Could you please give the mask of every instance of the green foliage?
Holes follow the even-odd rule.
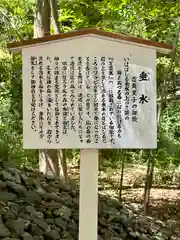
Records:
[[[20,58],[21,57],[17,56],[13,58],[10,54],[5,51],[1,50],[0,59],[0,103],[1,101],[0,108],[0,160],[7,162],[10,162],[16,165],[26,165],[33,166],[37,164],[37,155],[36,151],[31,151],[23,150],[22,145],[22,97],[21,64]]]
[[[169,105],[164,112],[163,116],[161,120],[161,128],[165,135],[169,137],[168,138],[178,144],[180,140],[180,106],[179,102],[175,102],[170,104]]]
[[[33,36],[33,18],[34,4],[34,0],[16,0],[12,1],[4,0],[0,0],[0,31],[3,36],[4,34],[4,38],[8,40],[22,39],[29,38]]]
[[[159,165],[163,167],[174,166],[178,167],[179,165],[180,167],[180,113],[179,115],[180,110],[180,106],[178,102],[176,102],[168,105],[163,114],[161,119],[159,143],[159,151],[157,157]]]

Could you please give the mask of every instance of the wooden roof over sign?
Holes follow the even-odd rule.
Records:
[[[57,34],[55,35],[50,35],[39,38],[37,38],[30,40],[24,40],[22,41],[9,43],[7,46],[11,51],[21,51],[22,48],[34,45],[61,40],[65,39],[81,37],[86,36],[94,36],[103,38],[107,38],[110,40],[117,41],[128,44],[137,45],[153,48],[159,52],[167,54],[171,52],[173,49],[173,45],[164,43],[161,43],[136,37],[114,33],[96,29],[88,28],[84,29],[70,32]]]

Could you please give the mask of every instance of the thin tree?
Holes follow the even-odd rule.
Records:
[[[146,175],[146,179],[144,193],[144,212],[147,216],[149,208],[150,193],[152,185],[153,177],[155,162],[154,157],[151,149],[149,152],[148,161],[148,163]]]
[[[58,13],[57,4],[56,0],[36,0],[36,7],[34,21],[34,38],[50,35],[51,18],[52,20],[54,29],[54,33],[59,33],[60,29],[58,21]],[[39,151],[39,170],[44,173],[48,173],[49,171],[55,176],[59,177],[68,184],[67,162],[66,164],[66,154],[65,150],[57,151],[59,150],[51,149],[45,149]]]
[[[125,155],[126,151],[124,150],[118,150],[118,158],[119,158],[121,159],[118,159],[122,161],[121,166],[121,175],[120,179],[119,192],[119,201],[122,202],[122,193],[123,183],[124,173],[125,163],[126,153]]]

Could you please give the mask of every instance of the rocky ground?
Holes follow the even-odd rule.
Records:
[[[24,171],[13,168],[2,168],[0,171],[0,239],[8,240],[13,239],[17,240],[21,239],[26,240],[74,240],[78,239],[78,203],[79,195],[78,190],[73,190],[64,185],[58,180],[50,176],[46,176],[36,171],[32,171],[28,170]],[[99,220],[98,228],[99,234],[98,240],[129,240],[133,239],[140,240],[174,240],[180,239],[179,227],[171,220],[165,222],[149,217],[144,216],[136,204],[120,204],[115,198],[111,198],[106,196],[100,195]]]

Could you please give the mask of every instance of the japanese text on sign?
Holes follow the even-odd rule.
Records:
[[[133,148],[130,133],[135,137],[134,141],[139,141],[139,148],[143,140],[140,135],[140,131],[142,131],[142,125],[150,113],[148,109],[153,107],[154,101],[154,97],[151,86],[154,82],[153,73],[151,69],[133,64],[130,57],[125,57],[120,61],[112,56],[88,56],[84,57],[80,56],[71,56],[65,59],[61,59],[60,56],[29,56],[29,69],[30,67],[28,102],[31,105],[30,110],[27,114],[29,117],[28,123],[29,131],[36,136],[36,141],[39,141],[38,148],[120,148],[122,143],[126,141],[128,146]]]

